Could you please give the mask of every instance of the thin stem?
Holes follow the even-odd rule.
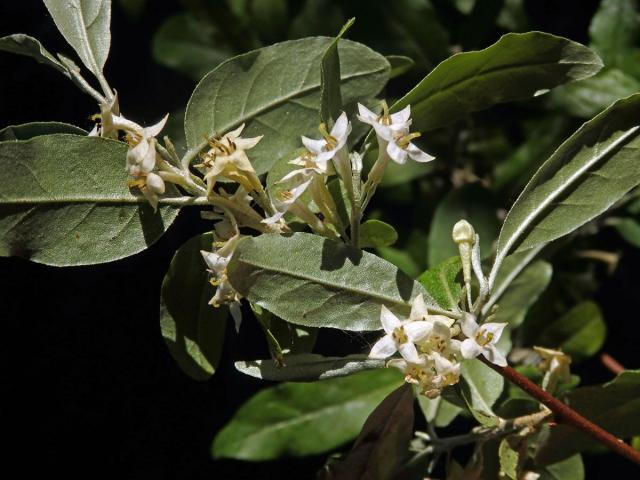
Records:
[[[77,86],[83,91],[88,94],[93,98],[100,104],[104,104],[107,103],[107,99],[92,87],[89,84],[81,75],[78,71],[65,65],[72,81]]]
[[[506,378],[514,384],[546,406],[553,412],[557,421],[561,421],[582,431],[620,455],[625,457],[640,466],[640,453],[620,439],[593,423],[565,404],[551,395],[536,384],[510,367],[500,367],[482,358],[480,358],[485,364]]]
[[[603,365],[612,373],[616,375],[621,373],[626,370],[625,367],[614,358],[610,355],[606,353],[601,353],[600,359]]]

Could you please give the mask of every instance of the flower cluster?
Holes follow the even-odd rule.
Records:
[[[112,102],[99,105],[102,113],[96,116],[100,118],[100,124],[95,126],[89,135],[117,139],[119,132],[124,132],[124,138],[129,146],[126,157],[125,171],[135,179],[129,182],[129,188],[138,188],[156,211],[159,198],[165,191],[165,181],[157,171],[158,155],[156,148],[157,141],[156,137],[166,125],[168,114],[157,123],[148,127],[143,127],[119,114],[117,96]]]
[[[431,399],[439,396],[443,388],[459,382],[461,361],[482,355],[491,362],[501,366],[506,366],[506,359],[496,346],[506,324],[502,323],[486,323],[478,325],[473,315],[464,312],[459,325],[454,319],[447,316],[430,314],[422,295],[418,295],[413,301],[409,318],[402,321],[385,306],[381,307],[380,319],[385,335],[374,344],[369,355],[371,358],[386,359],[399,352],[401,358],[389,359],[388,366],[397,368],[403,372],[407,382],[418,385],[422,394]],[[463,337],[462,341],[455,337]]]
[[[405,381],[418,385],[422,394],[430,398],[436,398],[444,387],[457,383],[460,375],[460,359],[461,342],[451,337],[454,320],[442,315],[429,315],[427,307],[421,294],[413,300],[410,316],[407,320],[401,320],[383,305],[380,318],[385,335],[375,343],[370,353],[370,357],[383,359],[399,352],[402,358],[390,360],[388,365],[400,369],[405,375]]]

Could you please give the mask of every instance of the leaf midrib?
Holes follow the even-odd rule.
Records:
[[[562,63],[546,61],[544,62],[521,64],[512,64],[505,66],[498,66],[491,69],[482,70],[455,82],[440,87],[432,94],[422,98],[412,106],[414,112],[422,109],[428,107],[430,102],[435,98],[450,93],[450,90],[459,89],[457,88],[476,79],[506,72],[510,70],[517,70],[530,67],[538,67],[546,65],[597,65],[597,63],[577,62],[566,62]],[[402,99],[397,102],[397,105],[403,105],[407,102]],[[395,105],[392,108],[393,112],[400,107]],[[409,92],[406,96],[409,97],[413,92]],[[419,85],[414,88],[419,89]],[[465,52],[460,53],[462,56]]]
[[[353,397],[344,402],[323,407],[295,417],[291,419],[287,419],[270,424],[259,430],[246,434],[242,438],[242,443],[245,444],[252,438],[268,434],[288,427],[307,422],[331,413],[331,412],[345,408],[352,404],[356,404],[365,401],[371,397],[377,397],[380,393],[384,393],[391,389],[388,384],[369,391],[361,395]]]
[[[319,81],[318,84],[298,90],[293,94],[286,95],[278,98],[274,101],[266,104],[260,108],[248,113],[241,115],[239,120],[232,122],[223,128],[219,128],[209,132],[207,136],[209,137],[217,133],[222,134],[233,129],[265,112],[284,104],[298,97],[319,89],[320,91],[321,85]],[[385,67],[364,72],[347,75],[341,78],[341,84],[348,80],[383,72],[389,68]],[[196,150],[200,150],[206,146],[209,141],[205,140],[194,146],[189,145],[189,139],[187,139],[190,149]],[[185,124],[188,117],[191,104],[190,99],[185,116]]]
[[[386,302],[407,307],[411,304],[407,302],[400,301],[396,298],[386,296],[382,294],[350,287],[350,288],[336,282],[331,282],[314,277],[305,275],[302,273],[294,272],[281,267],[275,268],[275,267],[262,264],[256,261],[250,261],[243,257],[239,256],[237,261],[252,267],[274,272],[307,281],[327,287],[333,290],[342,290],[352,292],[362,296],[380,299]],[[414,280],[414,288],[416,288],[416,283]]]

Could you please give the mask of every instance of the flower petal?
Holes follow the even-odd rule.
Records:
[[[142,132],[143,137],[148,138],[157,136],[161,131],[164,127],[167,121],[169,114],[166,114],[159,122],[143,129]]]
[[[238,137],[233,141],[238,149],[247,150],[252,148],[256,146],[263,137],[261,134],[260,136],[248,138],[242,138]]]
[[[236,128],[236,129],[226,133],[223,137],[224,138],[230,139],[233,141],[240,136],[245,126],[244,122],[243,124]]]
[[[163,179],[158,175],[152,172],[147,175],[146,180],[146,184],[148,188],[157,194],[163,194],[165,191],[165,184]]]
[[[498,351],[496,347],[492,345],[487,345],[482,349],[482,353],[485,358],[489,361],[494,364],[502,367],[507,366],[507,361],[505,357],[502,353]]]
[[[396,328],[402,325],[401,321],[384,305],[382,305],[381,308],[380,320],[383,328],[386,333],[391,334],[394,330]]]
[[[323,139],[312,139],[301,135],[302,142],[305,147],[312,153],[317,155],[324,151],[324,147],[326,146],[326,141]]]
[[[486,337],[486,334],[491,334],[492,338],[488,345],[495,345],[500,338],[507,323],[484,323],[479,327]]]
[[[473,315],[468,313],[464,313],[460,321],[462,331],[466,337],[474,337],[476,332],[479,327],[476,321],[476,317]]]
[[[403,327],[405,332],[410,342],[417,343],[424,341],[431,333],[434,325],[430,322],[424,321],[412,321],[407,323]]]
[[[409,366],[407,360],[395,358],[388,361],[386,366],[396,368],[405,373]]]
[[[393,124],[401,124],[406,123],[410,120],[411,112],[411,108],[408,104],[405,108],[398,112],[390,115]]]
[[[412,302],[411,308],[410,319],[413,320],[425,320],[428,314],[427,307],[422,294],[417,295]]]
[[[436,158],[426,153],[419,148],[413,143],[409,143],[407,147],[407,153],[413,160],[417,162],[423,163],[430,162]]]
[[[346,137],[350,133],[351,129],[350,123],[345,112],[342,112],[340,116],[337,119],[332,129],[331,130],[330,135],[334,137],[339,142]]]
[[[378,116],[372,111],[365,106],[358,102],[358,114],[357,118],[364,123],[372,125],[375,123],[379,123],[377,121]]]
[[[395,141],[390,141],[387,146],[387,152],[390,158],[395,162],[402,165],[402,164],[406,163],[407,156],[407,152],[400,147]]]
[[[373,346],[369,356],[371,358],[383,359],[388,357],[394,354],[397,350],[396,345],[391,335],[385,335],[376,342]]]
[[[461,345],[460,351],[463,358],[467,359],[471,359],[476,357],[483,352],[483,350],[478,343],[471,339],[465,339]]]
[[[236,332],[238,332],[242,321],[241,304],[238,302],[231,302],[229,305],[229,309],[233,319]]]
[[[420,358],[417,351],[416,347],[413,343],[409,341],[401,344],[397,347],[402,357],[406,360],[411,363],[420,363]]]

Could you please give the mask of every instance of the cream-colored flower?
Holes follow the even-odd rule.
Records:
[[[359,113],[356,117],[362,122],[371,125],[374,129],[378,137],[388,142],[393,140],[395,134],[402,132],[407,133],[412,121],[410,117],[411,113],[410,105],[396,113],[390,114],[387,104],[384,100],[382,103],[383,111],[381,115],[378,115],[363,105],[358,102],[358,107]]]
[[[486,323],[478,325],[473,315],[469,314],[465,314],[461,321],[461,325],[462,331],[467,338],[462,342],[460,350],[463,357],[469,359],[474,358],[481,354],[489,361],[499,366],[506,366],[507,362],[505,356],[497,349],[496,345],[499,340],[507,323]]]
[[[380,319],[385,335],[374,344],[369,355],[372,358],[379,358],[381,359],[389,357],[398,351],[407,362],[414,363],[419,363],[419,356],[415,343],[419,343],[424,339],[431,329],[431,324],[423,320],[409,320],[402,321],[391,312],[386,306],[382,305]]]
[[[247,156],[246,151],[256,146],[263,136],[248,138],[240,137],[245,124],[241,124],[236,130],[229,132],[221,137],[215,137],[209,140],[210,150],[202,155],[203,161],[202,165],[206,170],[205,178],[210,193],[212,191],[218,178],[223,177],[236,182],[243,186],[246,191],[250,193],[255,191],[261,194],[264,190],[256,172]]]

